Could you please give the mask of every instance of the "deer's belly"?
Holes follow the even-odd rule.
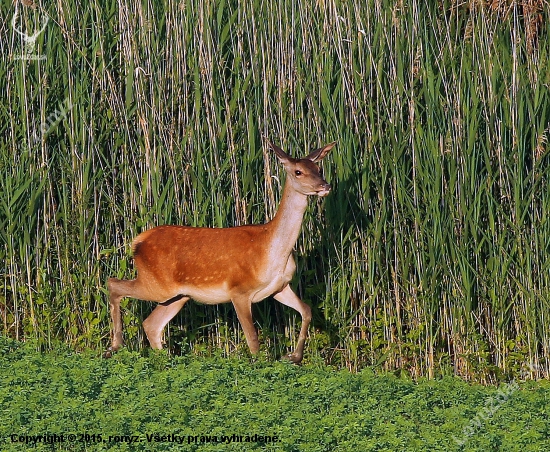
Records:
[[[184,278],[184,282],[180,288],[180,292],[200,303],[213,305],[243,298],[248,299],[253,303],[259,302],[266,298],[283,290],[291,280],[295,271],[296,267],[294,259],[290,257],[284,268],[274,269],[256,277],[250,274],[244,274],[237,280],[234,278],[220,278],[219,275],[201,277],[197,276]]]
[[[208,287],[204,286],[198,287],[188,286],[182,288],[181,292],[198,302],[203,304],[214,305],[231,301],[231,296],[226,287],[224,285],[220,286],[214,286]]]

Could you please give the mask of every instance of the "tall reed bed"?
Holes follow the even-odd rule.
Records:
[[[36,9],[20,6],[20,27],[31,30],[46,11],[51,20],[34,47],[43,60],[21,60],[22,40],[12,28],[14,4],[1,4],[2,89],[0,157],[0,311],[3,335],[35,340],[40,348],[61,340],[77,347],[105,347],[110,333],[105,281],[110,276],[133,277],[129,245],[134,235],[154,225],[179,223],[221,227],[264,221],[274,215],[284,180],[261,136],[267,136],[295,155],[334,139],[339,144],[323,166],[335,189],[329,198],[310,207],[297,248],[299,266],[295,286],[315,312],[308,348],[309,357],[354,370],[366,365],[430,376],[451,373],[486,382],[518,373],[529,363],[533,376],[548,376],[550,298],[549,247],[550,242],[548,144],[550,109],[548,94],[548,9],[535,10],[540,19],[534,33],[524,8],[512,0],[497,10],[475,3],[366,1],[273,2],[92,0],[84,3],[38,2]],[[230,306],[204,307],[190,302],[168,328],[166,340],[174,351],[205,353],[220,347],[226,354],[245,349],[236,318]],[[296,314],[268,301],[254,307],[266,353],[275,356],[284,352],[298,332]],[[125,340],[132,349],[145,344],[140,324],[153,305],[131,300],[124,305]]]

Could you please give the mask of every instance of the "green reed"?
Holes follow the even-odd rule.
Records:
[[[10,3],[1,6],[5,36],[0,42],[2,87],[0,161],[1,313],[3,334],[36,341],[41,348],[60,340],[76,347],[106,347],[110,335],[106,280],[109,276],[133,277],[129,245],[139,231],[163,223],[223,227],[265,221],[274,214],[283,184],[282,172],[265,146],[264,135],[296,155],[335,139],[339,144],[322,165],[334,189],[326,201],[312,201],[297,248],[299,267],[294,285],[315,313],[308,347],[309,357],[354,370],[369,365],[427,376],[452,373],[486,382],[519,372],[526,362],[539,366],[538,376],[548,375],[549,332],[548,211],[548,22],[542,22],[534,49],[525,32],[523,9],[514,2],[505,14],[471,2],[469,8],[445,1],[429,6],[422,2],[277,2],[189,1],[139,2],[94,0],[84,4],[40,4],[35,11],[21,6],[25,25],[31,28],[45,11],[51,18],[35,49],[46,57],[40,61],[19,60],[23,43],[10,27],[15,7]],[[216,347],[230,353],[246,349],[231,306],[205,307],[190,302],[168,328],[166,339],[173,351],[205,353]],[[294,341],[299,327],[294,312],[267,300],[253,308],[266,353],[277,357]],[[127,345],[135,349],[146,344],[140,324],[153,305],[128,299],[123,307]]]

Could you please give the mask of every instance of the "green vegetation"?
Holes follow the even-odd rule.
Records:
[[[484,382],[516,377],[527,362],[533,365],[532,377],[548,376],[550,297],[549,93],[550,24],[546,5],[534,29],[525,4],[511,1],[497,11],[478,2],[370,1],[164,1],[92,0],[88,2],[38,3],[34,9],[20,5],[19,27],[33,31],[46,11],[51,18],[33,49],[43,60],[25,60],[21,37],[11,30],[14,2],[2,2],[0,9],[5,34],[1,40],[0,173],[0,326],[5,336],[32,341],[42,351],[62,342],[77,350],[105,348],[110,334],[105,282],[109,276],[132,277],[129,247],[133,235],[163,222],[218,227],[265,221],[275,211],[281,187],[280,171],[261,138],[266,136],[294,154],[336,139],[339,144],[322,166],[334,190],[329,198],[310,207],[297,248],[299,267],[294,287],[315,312],[305,358],[356,371],[370,365],[418,376],[457,375]],[[243,339],[231,306],[207,307],[189,303],[169,327],[166,343],[177,354],[241,353]],[[267,300],[254,308],[266,353],[273,358],[285,353],[299,332],[295,313]],[[127,300],[123,314],[127,345],[133,351],[145,345],[141,324],[152,305]]]
[[[248,450],[295,451],[486,451],[544,451],[550,448],[548,412],[550,388],[548,382],[503,384],[500,389],[468,384],[456,377],[446,377],[439,381],[422,379],[417,383],[390,375],[375,376],[369,369],[354,374],[346,370],[332,371],[322,364],[300,367],[287,363],[225,358],[168,357],[166,352],[155,352],[144,358],[136,352],[122,351],[108,361],[90,353],[76,354],[69,349],[37,354],[33,347],[0,338],[0,448],[5,452],[29,450],[29,446],[12,442],[12,434],[23,436],[76,434],[76,440],[52,445],[37,444],[36,451],[67,450],[114,450],[118,451],[155,450],[216,451]],[[206,437],[243,436],[243,443],[206,443]],[[257,435],[277,437],[277,442],[243,444],[247,436]],[[147,440],[147,435],[176,435],[161,442]],[[120,439],[124,437],[139,437],[140,442],[130,444]],[[483,408],[494,407],[491,415],[483,417]],[[87,444],[78,441],[78,436],[89,434]],[[188,437],[196,437],[197,443],[188,444]],[[178,437],[183,437],[183,445],[176,444]]]

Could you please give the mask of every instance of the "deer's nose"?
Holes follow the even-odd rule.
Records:
[[[319,189],[317,190],[316,194],[321,197],[327,196],[331,190],[331,185],[327,183],[324,183],[319,185]]]

